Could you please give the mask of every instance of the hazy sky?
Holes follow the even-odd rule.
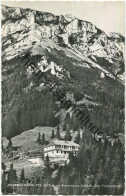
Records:
[[[7,5],[11,7],[16,7],[29,8],[41,11],[50,12],[57,15],[64,14],[71,14],[75,16],[80,19],[91,22],[97,26],[99,28],[105,31],[106,33],[111,32],[117,32],[123,34],[124,34],[124,1],[114,1],[116,2],[108,1],[100,2],[96,1],[92,2],[90,1],[86,2],[84,1],[78,2],[74,2],[66,1],[68,2],[59,1],[61,2],[51,1],[18,1],[20,2],[14,1],[2,1],[2,4]]]

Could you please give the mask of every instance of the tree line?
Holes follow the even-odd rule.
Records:
[[[65,131],[65,135],[63,138],[61,135],[59,124],[56,129],[56,134],[54,128],[51,133],[50,138],[51,140],[55,139],[67,141],[71,141],[72,139],[72,135],[70,131],[70,129],[66,128],[64,130],[64,126],[65,128],[66,126],[64,123],[63,130]],[[40,132],[39,132],[37,137],[37,141],[36,142],[41,145],[46,145],[49,141],[48,142],[45,138],[45,133],[42,134],[42,136]],[[78,128],[77,133],[74,140],[75,143],[79,144],[81,140],[80,131]]]

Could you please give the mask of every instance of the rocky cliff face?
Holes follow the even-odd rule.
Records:
[[[93,58],[94,62],[95,62],[103,66],[98,59],[103,58],[112,65],[112,70],[114,74],[120,77],[123,73],[122,68],[124,53],[124,38],[122,35],[115,33],[111,33],[107,35],[102,31],[92,24],[92,23],[80,20],[73,16],[69,15],[64,15],[56,16],[50,13],[40,12],[33,10],[26,9],[24,10],[20,8],[11,8],[3,6],[2,12],[3,16],[2,18],[3,28],[2,37],[3,35],[3,45],[6,49],[4,51],[4,55],[8,60],[18,55],[20,52],[25,50],[30,45],[35,44],[41,44],[43,39],[48,39],[57,44],[70,48],[74,50],[79,54],[85,57]]]
[[[58,106],[56,101],[52,95],[48,94],[43,84],[36,85],[29,67],[23,64],[22,60],[27,53],[29,56],[30,62],[35,64],[37,68],[46,72],[53,81],[58,83],[58,84],[63,90],[66,86],[66,92],[74,97],[75,101],[80,101],[82,98],[81,104],[89,105],[88,95],[92,100],[92,102],[103,104],[103,97],[107,96],[109,100],[106,104],[107,109],[112,103],[115,95],[117,95],[117,101],[115,105],[119,102],[124,102],[122,97],[123,92],[124,68],[124,37],[117,33],[111,33],[108,35],[90,22],[80,20],[73,16],[69,15],[62,16],[64,15],[57,16],[50,13],[41,12],[29,9],[13,8],[2,6],[2,48],[3,52],[2,57],[3,67],[2,65],[3,99],[3,128],[4,134],[10,136],[18,134],[23,131],[39,125],[56,125],[60,121],[54,116],[54,111],[56,112],[62,113]],[[120,103],[117,114],[124,107]],[[110,90],[116,88],[110,96]],[[80,99],[75,95],[80,93]],[[87,97],[83,100],[85,93]],[[108,108],[107,112],[111,113]],[[93,94],[97,91],[97,95]],[[99,100],[99,94],[103,94],[101,95]]]

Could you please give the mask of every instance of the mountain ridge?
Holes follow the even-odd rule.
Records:
[[[7,7],[3,6],[3,21],[5,21],[5,25],[3,25],[3,39],[10,35],[10,44],[12,39],[17,40],[13,37],[16,37],[15,33],[19,30],[22,35],[22,38],[25,38],[24,34],[32,41],[36,42],[46,38],[51,39],[55,43],[61,44],[62,46],[74,49],[75,50],[84,56],[89,56],[98,57],[104,57],[109,62],[118,64],[118,56],[124,56],[124,50],[122,53],[124,41],[122,36],[118,38],[116,38],[115,33],[111,33],[110,37],[107,36],[104,31],[102,31],[90,22],[85,22],[87,21],[80,20],[73,16],[70,18],[69,15],[65,15],[55,16],[54,14],[27,9],[17,8],[13,8],[9,7],[9,11]],[[9,26],[9,24],[6,25],[6,18],[5,13],[8,13],[11,20],[19,18],[23,18],[21,22],[13,23],[16,25],[15,29],[12,22]],[[35,38],[34,32],[39,34],[39,40]],[[18,49],[18,43],[23,46],[18,40],[17,47]],[[111,36],[114,41],[110,40]],[[123,78],[119,74],[119,78]],[[11,13],[12,10],[16,12]],[[71,18],[68,22],[67,20],[67,19]],[[11,46],[10,50],[11,52],[12,48]],[[121,70],[120,66],[118,69]],[[120,60],[123,61],[123,58]],[[116,73],[116,70],[113,71]],[[10,9],[10,14],[9,12]]]
[[[50,13],[35,11],[35,10],[19,8],[9,8],[5,6],[2,6],[3,10],[2,37],[2,51],[3,49],[2,59],[3,101],[3,133],[9,137],[13,135],[21,133],[21,132],[37,126],[56,126],[59,122],[61,116],[65,116],[70,111],[66,111],[62,107],[61,103],[57,103],[57,100],[51,95],[47,94],[48,90],[43,85],[45,84],[36,84],[33,74],[30,69],[30,63],[34,64],[37,70],[43,70],[52,80],[55,83],[67,94],[71,100],[73,96],[76,102],[80,101],[80,107],[90,110],[94,113],[100,110],[99,115],[103,115],[105,119],[107,114],[102,114],[102,108],[104,104],[106,108],[106,112],[112,117],[108,108],[109,106],[115,107],[116,103],[123,102],[122,96],[124,87],[123,83],[124,77],[124,39],[115,33],[110,35],[110,38],[101,30],[91,23],[80,20],[75,17],[63,16],[56,16]],[[101,110],[92,104],[89,104],[89,101],[84,101],[85,94],[92,98],[93,102],[100,103]],[[27,67],[21,60],[28,54],[29,56],[29,62]],[[106,130],[106,129],[93,115],[94,123]],[[121,115],[120,112],[124,107],[120,104],[120,109],[117,109],[117,116]],[[58,114],[56,118],[54,114],[55,110]],[[112,103],[115,95],[117,100]],[[50,100],[50,106],[48,106],[47,100]],[[27,114],[24,114],[26,107],[27,109]],[[93,111],[89,108],[93,106]],[[117,125],[113,125],[115,130]],[[119,129],[114,131],[119,133]],[[64,125],[64,121],[60,123]],[[36,115],[41,117],[36,118]],[[75,121],[74,117],[71,120]],[[77,123],[81,126],[79,122],[75,122]]]

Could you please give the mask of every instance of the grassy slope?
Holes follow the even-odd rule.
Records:
[[[22,153],[27,152],[40,150],[39,146],[36,141],[37,139],[38,133],[40,132],[41,136],[44,132],[45,136],[45,139],[49,141],[50,141],[51,138],[50,138],[52,130],[53,129],[54,129],[56,133],[56,128],[52,127],[36,127],[36,128],[24,132],[19,135],[12,138],[12,141],[13,147],[19,147],[18,149],[18,153],[21,153],[20,156],[20,159],[16,160],[11,160],[13,159],[4,156],[3,158],[2,156],[2,161],[5,162],[8,170],[12,161],[15,169],[16,169],[17,175],[19,178],[20,176],[21,169],[24,168],[26,178],[32,178],[32,176],[34,177],[37,173],[38,172],[38,177],[40,174],[40,170],[42,173],[43,163],[43,162],[41,158],[37,158],[37,159],[32,157],[27,159],[23,158],[21,158],[22,157]],[[3,140],[3,144],[4,148],[6,148],[8,143],[8,141],[4,136]],[[65,132],[61,132],[61,137],[63,137],[64,139]],[[72,132],[72,137],[74,138],[77,133],[75,131],[73,134]],[[34,161],[36,162],[31,162]]]
[[[38,148],[38,145],[36,141],[38,136],[39,131],[40,132],[41,136],[44,132],[46,141],[50,141],[51,139],[51,135],[53,128],[56,134],[56,128],[54,127],[36,127],[36,128],[26,131],[12,138],[12,143],[14,147],[19,147],[19,152],[26,152],[30,151],[35,150]],[[8,142],[9,141],[5,138],[3,138],[3,144],[6,149]],[[66,132],[61,131],[61,137],[63,137],[64,139],[65,133]],[[74,138],[77,132],[73,132],[72,135],[73,139]]]

